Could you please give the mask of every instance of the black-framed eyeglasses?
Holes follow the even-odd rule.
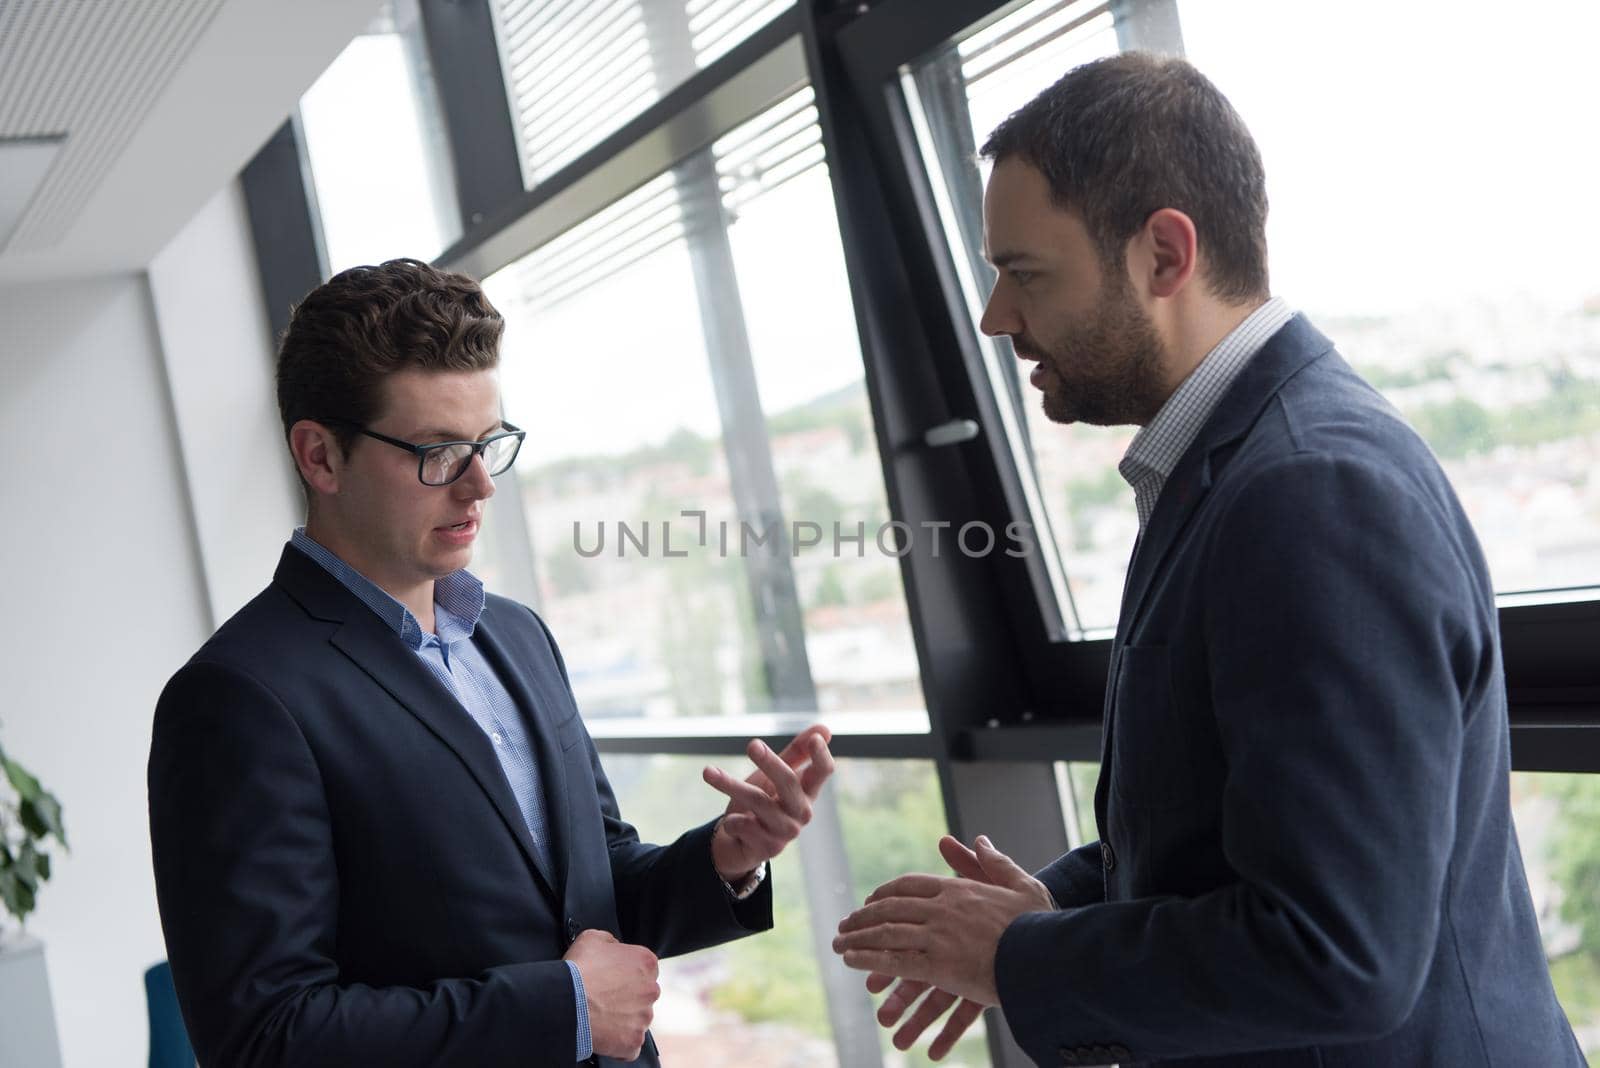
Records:
[[[474,457],[481,454],[490,476],[498,475],[513,466],[526,432],[507,422],[502,422],[503,431],[480,441],[451,441],[419,445],[382,434],[347,420],[325,420],[336,424],[349,426],[361,434],[412,453],[418,457],[418,478],[426,486],[441,486],[450,484],[466,473]]]

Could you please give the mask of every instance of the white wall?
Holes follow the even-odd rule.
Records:
[[[269,324],[261,296],[243,194],[235,181],[219,192],[149,265],[149,279],[193,509],[213,620],[220,624],[263,588],[271,575],[292,526],[303,519],[303,499],[288,456],[275,403],[274,360]]]
[[[241,193],[231,182],[156,256],[147,274],[0,289],[0,436],[6,443],[0,474],[0,562],[13,638],[0,644],[0,675],[8,684],[0,705],[0,742],[62,800],[72,852],[59,857],[28,928],[45,942],[65,1068],[143,1066],[149,1037],[141,973],[165,955],[151,875],[145,778],[153,705],[165,681],[223,620],[265,585],[302,506],[279,429],[273,397],[273,355]]]
[[[148,289],[143,275],[0,288],[0,434],[5,442],[0,474],[0,572],[6,585],[7,640],[0,642],[0,734],[9,755],[28,765],[61,800],[72,852],[58,858],[29,927],[45,944],[66,1068],[143,1065],[148,1045],[142,970],[165,956],[151,878],[145,778],[153,705],[165,680],[207,636],[209,618]]]

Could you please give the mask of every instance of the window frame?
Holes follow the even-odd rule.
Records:
[[[1018,518],[1027,495],[1008,443],[980,431],[1005,424],[999,405],[1022,403],[984,388],[986,356],[972,327],[922,156],[899,71],[980,23],[1000,18],[1021,0],[883,0],[869,5],[813,0],[797,3],[532,189],[526,188],[488,0],[420,0],[424,34],[441,101],[462,219],[463,235],[434,262],[483,278],[679,162],[808,81],[813,90],[842,241],[873,424],[892,519],[904,522],[988,523],[996,532]],[[926,734],[836,734],[832,750],[841,757],[933,760],[952,834],[1004,827],[1022,843],[1018,861],[1040,865],[1067,847],[1053,762],[1098,760],[1110,640],[1067,640],[1041,593],[1038,564],[996,553],[977,559],[950,551],[934,556],[922,538],[899,562],[930,723]],[[1600,597],[1567,602],[1508,604],[1498,610],[1511,718],[1512,765],[1516,770],[1600,773]],[[282,332],[291,303],[325,276],[314,193],[306,182],[304,146],[290,121],[248,166],[242,176],[275,338]],[[600,735],[600,752],[742,757],[747,735]],[[1181,40],[1174,0],[1110,0],[1120,33],[1161,45]],[[536,604],[528,537],[515,493],[499,507],[511,552],[528,558],[504,592]],[[1029,1063],[993,1017],[988,1032],[995,1065]],[[980,427],[978,437],[931,445],[926,433],[966,418]]]
[[[943,225],[931,210],[919,161],[921,148],[908,133],[904,99],[893,89],[901,69],[956,37],[1021,5],[1022,0],[886,0],[865,16],[840,29],[836,43],[841,62],[860,108],[876,132],[885,177],[917,211],[898,213],[894,220],[903,244],[914,249],[923,278],[936,280],[947,309],[925,309],[930,329],[952,327],[959,335],[946,344],[960,348],[969,367],[976,366],[975,342],[959,311],[964,298],[953,281],[939,237]],[[1600,653],[1600,598],[1505,605],[1498,609],[1510,712],[1514,769],[1521,771],[1600,771]],[[1039,611],[1016,605],[1019,583],[1014,577],[1002,584],[1010,596],[1014,625],[1027,632],[1022,641],[1035,708],[998,730],[968,731],[971,751],[990,759],[1016,759],[1045,750],[1062,759],[1095,759],[1099,752],[1084,725],[1100,721],[1095,692],[1102,698],[1111,640],[1065,640],[1032,626]],[[1174,0],[1114,0],[1108,5],[1120,22],[1142,20],[1147,32],[1177,36]],[[951,407],[980,411],[993,405],[957,376],[946,376]],[[1012,481],[1017,473],[996,470],[995,478]],[[1079,714],[1084,703],[1095,705],[1092,717]],[[1065,692],[1078,697],[1064,701],[1049,697]],[[1068,706],[1064,714],[1045,711]],[[1004,513],[991,522],[1010,521]]]
[[[896,86],[901,69],[976,25],[1001,17],[1020,0],[886,0],[868,7],[800,4],[790,8],[536,187],[525,189],[488,3],[421,0],[423,26],[441,98],[461,204],[463,234],[436,262],[482,276],[563,229],[809,80],[815,93],[834,189],[891,514],[899,521],[987,522],[997,531],[1020,516],[1021,476],[990,439],[933,447],[922,441],[924,432],[959,418],[999,426],[998,397],[974,387],[984,356],[966,318],[906,105]],[[1110,641],[1063,639],[1039,596],[1039,575],[1000,553],[980,561],[912,552],[901,563],[931,722],[929,735],[840,735],[836,748],[851,755],[917,757],[934,752],[940,759],[1094,759]],[[1600,770],[1600,598],[1566,602],[1510,604],[1499,609],[1516,769],[1534,771]],[[288,306],[313,277],[323,277],[314,195],[305,184],[304,148],[289,122],[245,170],[244,184],[276,335]],[[612,751],[734,753],[742,741],[733,737],[635,736],[602,740]],[[1172,8],[1174,0],[1111,0],[1119,20],[1135,20],[1152,8]]]

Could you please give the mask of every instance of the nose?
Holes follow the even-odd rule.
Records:
[[[1002,286],[997,282],[992,289],[979,322],[979,328],[987,336],[996,337],[1021,333],[1020,323],[1013,309],[1009,307],[1001,292]]]
[[[469,500],[483,500],[493,496],[496,489],[493,479],[489,473],[482,453],[474,455],[467,471],[453,484],[457,489],[457,495]]]

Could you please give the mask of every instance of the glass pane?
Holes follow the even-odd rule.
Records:
[[[1426,438],[1439,456],[1483,543],[1497,590],[1520,591],[1600,584],[1600,277],[1586,252],[1600,240],[1600,217],[1574,210],[1600,182],[1600,141],[1572,133],[1593,126],[1587,45],[1600,33],[1600,8],[1589,0],[1556,0],[1539,6],[1537,19],[1469,16],[1448,0],[1393,4],[1370,0],[1293,11],[1267,0],[1180,0],[1183,33],[1191,58],[1232,100],[1261,145],[1272,208],[1268,229],[1274,288],[1311,317]],[[1261,49],[1262,40],[1316,41],[1315,49]]]
[[[810,88],[714,145],[733,261],[784,516],[801,527],[792,561],[805,628],[806,648],[822,711],[870,712],[882,730],[926,729],[919,670],[894,543],[883,532],[890,516],[869,406],[846,271]],[[804,314],[797,314],[796,279],[804,279]]]
[[[503,377],[508,419],[529,432],[517,466],[537,567],[543,610],[561,636],[574,687],[587,715],[601,732],[781,732],[824,713],[839,730],[923,731],[928,725],[894,543],[877,537],[888,511],[826,170],[807,89],[487,280],[490,297],[507,317]],[[794,315],[796,279],[805,279],[806,314]],[[768,716],[765,724],[738,723],[736,716]]]
[[[852,906],[862,904],[867,894],[890,879],[912,872],[951,874],[937,850],[937,841],[949,830],[935,768],[928,760],[841,760],[834,781],[854,892]],[[922,1037],[914,1049],[901,1053],[889,1044],[893,1031],[878,1029],[884,1068],[921,1068],[933,1064],[963,1066],[990,1065],[984,1023],[981,1018],[944,1059],[934,1063],[926,1057],[926,1048],[938,1031],[936,1027]]]
[[[820,974],[811,950],[810,913],[798,867],[799,851],[793,848],[775,860],[771,869],[774,897],[774,930],[661,963],[662,996],[656,1007],[653,1031],[665,1063],[704,1064],[764,1063],[766,1052],[795,1050],[795,1064],[836,1065]],[[643,841],[664,843],[721,812],[726,800],[701,782],[701,768],[712,762],[736,771],[744,761],[668,755],[611,755],[602,758],[624,819],[634,824]],[[782,977],[782,994],[767,1001],[758,992],[775,975]]]
[[[1513,814],[1556,992],[1587,1056],[1600,1055],[1600,775],[1513,773],[1512,780]]]
[[[813,907],[802,868],[810,839],[805,837],[773,863],[774,930],[662,963],[661,988],[653,1029],[665,1064],[748,1064],[820,1068],[841,1064],[834,1043],[811,931]],[[805,831],[805,836],[833,835],[848,859],[850,886],[827,890],[832,911],[850,907],[887,879],[911,871],[945,871],[935,844],[947,828],[933,766],[926,761],[841,759],[829,788],[837,802],[837,820],[818,819]],[[712,762],[742,774],[743,761],[664,755],[607,755],[603,761],[624,815],[646,841],[665,842],[722,811],[722,798],[699,780],[701,768]],[[971,1066],[989,1064],[981,1021],[941,1064]],[[878,1028],[884,1068],[929,1065],[924,1049],[901,1053],[888,1044],[890,1033]],[[830,912],[822,921],[829,940],[839,917]]]
[[[1600,220],[1565,210],[1600,179],[1600,146],[1568,132],[1586,126],[1583,43],[1600,27],[1600,9],[1582,0],[1561,0],[1535,20],[1467,19],[1445,0],[1397,6],[1371,0],[1302,12],[1268,0],[1180,0],[1181,30],[1188,56],[1230,96],[1264,153],[1271,206],[1268,231],[1275,291],[1312,318],[1426,438],[1439,456],[1483,542],[1497,590],[1536,601],[1600,582],[1600,278],[1582,257],[1600,233]],[[975,324],[993,274],[973,256],[981,233],[980,194],[988,169],[969,160],[999,121],[1071,67],[1117,50],[1117,24],[1104,4],[1035,0],[907,70],[903,83]],[[1113,628],[1137,523],[1131,492],[1114,469],[1135,430],[1050,425],[1030,390],[1018,387],[1010,343],[989,344],[991,388],[1020,397],[1023,416],[1010,433],[1021,471],[1038,476],[1033,518],[1060,552],[1066,632],[1074,637],[1103,635]],[[1275,52],[1258,47],[1261,40],[1316,40],[1316,49]],[[1485,55],[1510,66],[1505,77],[1483,78]],[[1358,86],[1347,77],[1353,57],[1364,71]],[[953,111],[941,104],[946,95],[965,103]]]
[[[790,6],[793,0],[604,0],[594,3],[541,3],[536,0],[494,0],[495,25],[527,184],[530,189],[604,139]]]
[[[1058,762],[1054,765],[1064,821],[1067,829],[1069,846],[1073,848],[1099,839],[1094,807],[1094,797],[1100,769],[1097,761],[1076,762]]]
[[[370,28],[354,40],[302,98],[299,111],[330,273],[399,256],[430,260],[461,235],[450,162],[414,0],[390,0]]]
[[[934,182],[953,259],[963,283],[974,333],[992,282],[992,270],[981,261],[981,192],[991,166],[973,155],[998,123],[1072,67],[1118,51],[1114,19],[1106,5],[1085,0],[1036,0],[981,28],[907,71],[903,82],[926,165]],[[1021,423],[1007,428],[1016,463],[1028,485],[1033,524],[1039,532],[1051,569],[1064,584],[1054,598],[1063,608],[1066,635],[1076,638],[1101,636],[1115,627],[1124,573],[1139,527],[1132,494],[1115,467],[1133,436],[1133,428],[1051,424],[1029,387],[1017,385],[1016,359],[1008,339],[982,339],[993,391],[1021,397]],[[944,97],[963,102],[954,112],[937,106]]]

